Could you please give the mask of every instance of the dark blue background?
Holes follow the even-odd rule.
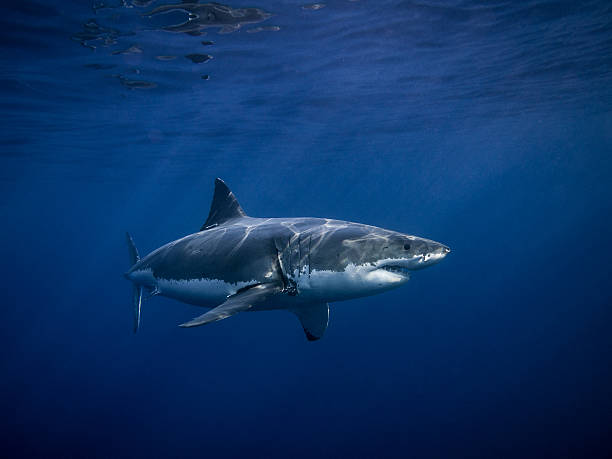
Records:
[[[140,14],[155,6],[92,9],[90,2],[21,2],[1,11],[0,150],[0,275],[2,290],[0,349],[0,443],[6,457],[606,457],[612,449],[610,262],[612,226],[612,64],[612,8],[609,2],[331,1],[322,10],[303,9],[298,1],[269,2],[230,4],[234,7],[257,6],[276,15],[230,34],[195,37],[156,30]],[[202,311],[158,296],[144,303],[141,332],[133,336],[124,230],[131,231],[142,254],[197,229],[205,220],[217,175],[233,189],[247,213],[254,216],[324,216],[367,223],[438,240],[454,249],[442,264],[416,274],[407,286],[387,294],[332,305],[330,326],[321,342],[308,343],[295,317],[282,311],[247,314],[190,331],[175,326]],[[91,50],[70,39],[89,18],[127,33],[111,44]],[[127,89],[117,76],[157,83],[156,89]],[[182,56],[195,52],[212,54],[213,60],[197,65]],[[134,45],[143,49],[138,55],[111,54]],[[277,25],[281,30],[247,33],[250,27]],[[175,61],[157,61],[155,55],[178,55]],[[113,65],[107,69],[91,69],[90,64]]]

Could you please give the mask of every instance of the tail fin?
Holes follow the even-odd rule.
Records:
[[[133,286],[133,298],[134,320],[134,333],[138,332],[140,321],[141,310],[143,287],[135,284]],[[138,251],[130,234],[126,232],[126,235],[131,266],[132,266],[140,260],[139,256]]]
[[[135,285],[133,287],[133,296],[134,318],[134,334],[138,331],[140,323],[141,306],[142,300],[143,287]]]
[[[140,260],[139,254],[137,249],[131,236],[128,232],[126,232],[126,236],[127,240],[128,248],[130,259],[130,266],[132,266]]]

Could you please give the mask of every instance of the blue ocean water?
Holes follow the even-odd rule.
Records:
[[[367,457],[609,457],[612,450],[612,355],[610,273],[612,222],[612,3],[605,1],[415,1],[331,0],[321,4],[259,0],[212,6],[140,0],[25,1],[2,5],[0,20],[0,175],[2,322],[0,362],[1,443],[4,457]],[[407,286],[384,294],[332,305],[330,325],[322,341],[307,343],[297,319],[281,311],[246,314],[188,331],[175,326],[203,311],[159,296],[144,302],[141,332],[132,334],[131,287],[122,276],[129,266],[124,231],[130,230],[142,254],[198,229],[207,217],[215,176],[225,179],[249,216],[320,216],[362,222],[442,241],[454,250],[441,264],[415,274]]]

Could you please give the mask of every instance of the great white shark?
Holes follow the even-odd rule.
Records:
[[[133,284],[134,332],[139,328],[143,292],[148,291],[149,295],[160,295],[211,309],[180,327],[194,327],[224,319],[240,312],[283,309],[291,311],[298,317],[309,341],[320,339],[329,324],[329,303],[378,294],[401,286],[409,280],[411,272],[436,264],[451,251],[448,247],[438,242],[369,225],[325,218],[256,218],[247,216],[226,184],[217,177],[211,208],[207,219],[199,231],[164,245],[141,259],[129,233],[127,239],[132,266],[125,275]]]

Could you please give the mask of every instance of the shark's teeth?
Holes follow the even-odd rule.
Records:
[[[385,265],[387,266],[382,266],[381,269],[383,269],[387,271],[400,274],[407,275],[410,273],[409,269],[405,267],[397,265]]]

